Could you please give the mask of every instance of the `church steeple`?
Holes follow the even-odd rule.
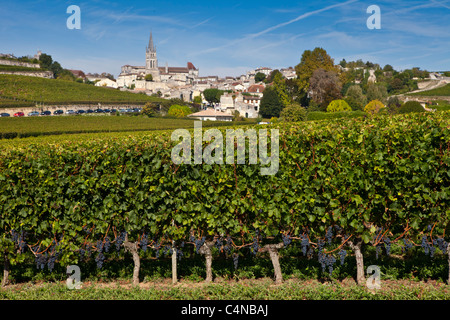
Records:
[[[151,31],[150,36],[149,43],[147,49],[147,51],[154,52],[156,52],[156,48],[154,46],[152,34],[152,33]]]
[[[154,79],[155,78],[156,78],[159,73],[158,68],[158,63],[157,58],[156,47],[154,46],[152,32],[150,32],[150,36],[148,46],[146,49],[146,74],[152,74]]]

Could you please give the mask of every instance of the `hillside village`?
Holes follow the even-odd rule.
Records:
[[[280,99],[289,95],[287,99],[303,105],[301,101],[307,99],[319,101],[312,106],[321,109],[321,97],[317,97],[320,90],[311,85],[308,89],[306,97],[296,96],[292,93],[299,90],[297,81],[299,77],[296,70],[298,66],[275,69],[268,67],[259,67],[237,77],[220,77],[216,75],[201,76],[200,71],[193,62],[187,62],[185,67],[164,65],[160,66],[152,32],[149,41],[145,49],[145,65],[141,66],[123,65],[116,80],[113,75],[106,73],[98,74],[86,73],[81,70],[66,70],[50,58],[51,65],[44,69],[40,60],[43,54],[39,50],[35,56],[18,58],[11,54],[0,54],[0,74],[14,74],[48,78],[70,78],[79,82],[92,84],[98,87],[106,87],[168,99],[176,99],[201,105],[200,111],[194,115],[205,120],[231,119],[236,114],[244,118],[257,118],[261,116],[260,107],[267,86],[275,88]],[[346,92],[348,98],[351,86],[366,86],[370,83],[377,93],[373,96],[379,100],[388,98],[386,87],[390,88],[390,94],[395,93],[403,99],[403,92],[417,92],[438,88],[450,83],[450,74],[446,73],[424,71],[417,68],[399,73],[389,65],[382,67],[377,64],[360,60],[347,63],[344,58],[339,64],[332,63],[329,70],[325,70],[321,81],[331,75],[326,72],[332,72],[339,76],[340,85],[334,89],[335,83],[320,85],[332,85],[327,90],[331,92],[336,91],[335,98],[339,98],[342,92]],[[350,97],[348,101],[353,109],[361,109],[367,101],[355,102],[361,94],[356,90],[356,97]],[[220,93],[217,99],[207,99],[205,92],[215,90]],[[377,86],[378,81],[385,85]],[[426,102],[420,101],[424,107]]]

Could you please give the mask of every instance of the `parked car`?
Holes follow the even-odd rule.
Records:
[[[40,115],[44,116],[48,116],[52,114],[51,113],[50,111],[42,111]]]
[[[6,113],[2,113],[1,112],[0,117],[10,117],[10,114]]]
[[[117,109],[113,109],[109,112],[112,113],[116,113],[119,111]]]
[[[103,112],[106,113],[111,113],[111,110],[109,109],[104,109]]]
[[[93,112],[98,113],[102,113],[105,112],[101,109],[97,109]]]
[[[14,114],[14,117],[22,117],[26,115],[22,112],[18,112]]]
[[[53,114],[55,115],[59,115],[64,114],[64,111],[62,110],[56,110],[56,112],[55,110]]]
[[[76,114],[83,114],[87,112],[84,110],[78,110],[77,109]]]
[[[67,110],[65,113],[69,115],[71,115],[75,114],[75,111],[73,110]]]
[[[94,113],[94,111],[90,109],[89,109],[85,112],[89,114]]]
[[[31,111],[33,112],[28,113],[28,116],[39,116],[39,112],[35,111]]]

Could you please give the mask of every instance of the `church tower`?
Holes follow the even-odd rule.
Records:
[[[153,41],[152,32],[151,32],[148,46],[146,49],[146,66],[145,68],[146,74],[152,74],[154,80],[158,80],[156,79],[159,78],[159,72],[157,59],[156,48],[153,43]]]

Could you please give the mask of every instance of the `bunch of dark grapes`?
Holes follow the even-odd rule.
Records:
[[[239,258],[239,254],[235,253],[233,253],[233,258],[234,268],[237,269],[238,267]]]
[[[436,241],[439,248],[442,252],[443,253],[445,254],[447,251],[448,243],[442,238],[438,238]]]
[[[433,245],[429,247],[430,251],[430,257],[433,258],[434,256],[434,254],[436,249]]]
[[[403,248],[402,246],[402,251],[405,252],[406,252],[412,248],[413,247],[413,243],[407,239],[405,237],[403,240],[405,246]]]
[[[105,257],[102,252],[99,252],[96,257],[95,260],[97,264],[97,268],[100,269],[102,268]]]
[[[25,234],[22,230],[20,233],[18,233],[14,230],[11,231],[12,236],[12,240],[19,248],[20,253],[23,253],[26,245],[26,243],[24,239],[25,238]]]
[[[196,249],[196,253],[199,253],[199,249],[202,247],[206,240],[206,237],[203,236],[201,239],[197,239],[194,241]]]
[[[334,264],[336,261],[335,257],[331,255],[330,254],[326,260],[326,264],[327,264],[330,276],[332,275],[333,269]]]
[[[333,232],[332,227],[329,227],[327,231],[326,236],[325,236],[328,243],[329,244],[333,243],[332,242]]]
[[[339,254],[341,266],[344,264],[344,261],[347,254],[347,251],[342,249],[339,252]]]
[[[325,272],[325,270],[327,263],[327,259],[326,255],[321,252],[319,252],[318,255],[318,261],[321,265],[322,269],[322,272]]]
[[[51,256],[48,259],[47,266],[50,272],[53,271],[54,267],[54,263],[55,263],[57,257],[56,254]]]
[[[140,245],[139,243],[141,249],[145,252],[147,251],[148,239],[148,237],[146,233],[144,233],[140,241]]]
[[[221,249],[223,245],[223,241],[222,238],[217,238],[214,245],[215,245],[215,247],[219,250]]]
[[[309,245],[309,240],[307,236],[305,235],[303,236],[302,234],[301,238],[302,238],[301,242],[302,252],[305,257],[307,253],[307,249]]]
[[[291,245],[292,240],[290,236],[291,235],[287,235],[283,234],[282,236],[282,240],[285,247],[287,247],[290,243]]]
[[[121,232],[116,238],[115,243],[117,252],[119,252],[121,247],[121,246],[125,240],[126,234],[126,232]]]
[[[103,244],[102,240],[98,240],[96,244],[97,251],[100,253],[103,251]]]
[[[390,238],[386,238],[384,239],[386,254],[388,256],[390,256],[391,242]]]
[[[381,249],[381,245],[379,243],[376,247],[376,258],[378,261],[378,257],[380,253]]]
[[[39,269],[43,270],[47,262],[47,253],[43,254],[37,254],[35,257],[35,261],[37,269]]]
[[[181,249],[176,249],[176,256],[177,260],[180,260],[183,256],[184,255]]]
[[[427,255],[429,254],[429,248],[430,250],[429,245],[427,239],[428,238],[424,235],[422,238],[421,245],[424,250],[426,256]]]
[[[104,251],[107,253],[109,251],[111,243],[109,237],[106,237],[105,240],[104,247]]]
[[[258,241],[258,237],[256,235],[254,238],[253,236],[253,241],[251,246],[250,248],[250,252],[254,255],[256,255],[260,248]]]
[[[171,246],[167,245],[166,245],[163,250],[163,255],[167,255],[167,254],[171,255],[173,252]]]

